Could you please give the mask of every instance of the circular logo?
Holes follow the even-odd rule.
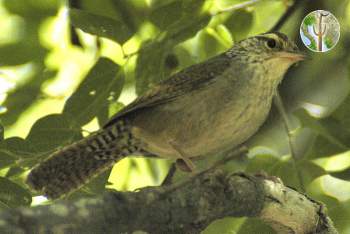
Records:
[[[317,10],[310,13],[304,18],[300,27],[300,33],[301,39],[306,47],[315,52],[326,52],[330,50],[335,47],[339,40],[340,34],[340,26],[338,21],[335,16],[331,13],[327,11],[323,10]]]

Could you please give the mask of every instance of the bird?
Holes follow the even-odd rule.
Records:
[[[268,32],[249,37],[236,43],[229,49],[207,60],[183,69],[152,87],[116,114],[99,130],[80,140],[58,150],[31,170],[26,181],[29,186],[50,199],[57,199],[76,190],[84,185],[93,178],[110,168],[121,159],[131,155],[141,155],[168,159],[179,160],[191,171],[195,168],[193,160],[197,158],[214,155],[242,144],[255,134],[266,119],[270,110],[273,98],[277,91],[278,86],[288,69],[294,64],[305,59],[305,54],[299,50],[295,43],[284,34],[280,32]]]

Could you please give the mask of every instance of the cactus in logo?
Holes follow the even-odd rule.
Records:
[[[304,44],[311,50],[317,52],[325,52],[331,49],[335,46],[339,39],[340,35],[340,27],[338,22],[334,15],[327,11],[321,10],[316,11],[312,12],[305,17],[302,23],[300,28],[300,32],[301,38]]]

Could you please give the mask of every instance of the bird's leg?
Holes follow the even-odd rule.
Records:
[[[186,155],[178,145],[173,141],[169,141],[169,143],[172,147],[177,153],[178,159],[177,157],[176,164],[177,168],[178,168],[183,171],[188,172],[194,172],[195,170],[195,166],[191,159],[188,157]]]
[[[169,169],[168,173],[165,178],[161,184],[161,186],[166,186],[172,184],[173,180],[173,178],[175,174],[177,167],[176,168],[176,163],[174,163],[176,162],[172,163]]]

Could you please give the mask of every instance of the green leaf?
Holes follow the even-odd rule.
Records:
[[[1,119],[4,126],[8,126],[14,124],[22,113],[26,110],[37,101],[41,93],[41,87],[45,81],[47,81],[54,77],[55,77],[55,72],[46,70],[40,64],[33,68],[37,71],[26,82],[26,83],[16,89],[9,94],[5,101],[2,105],[7,108],[7,112],[1,115]]]
[[[309,15],[307,16],[306,16],[304,20],[304,24],[308,26],[311,26],[316,23],[316,19],[314,15]]]
[[[142,94],[147,90],[153,85],[166,78],[169,74],[164,67],[164,63],[168,52],[167,51],[171,50],[171,46],[169,46],[161,42],[154,41],[152,42],[148,42],[144,43],[140,51],[137,59],[136,74],[136,91],[138,95]]]
[[[212,16],[207,13],[203,13],[205,14],[191,16],[187,16],[180,20],[170,26],[166,32],[166,37],[165,35],[164,41],[170,41],[175,45],[195,36],[197,32],[207,26],[210,21]]]
[[[244,9],[233,12],[228,19],[225,20],[224,25],[228,28],[231,33],[232,31],[232,36],[234,39],[234,41],[239,41],[245,38],[249,32],[253,25],[254,21],[254,16],[253,12]]]
[[[97,116],[97,120],[100,127],[104,126],[108,121],[109,120],[108,115],[108,103],[105,103],[103,107],[101,107],[100,112]]]
[[[99,115],[97,116],[98,120],[99,126],[104,126],[109,120],[112,117],[124,107],[124,106],[122,103],[115,101],[112,103],[108,105],[110,106],[105,106],[101,111]]]
[[[49,152],[61,146],[63,146],[81,138],[80,128],[74,129],[73,125],[71,120],[66,116],[58,114],[53,114],[44,117],[38,120],[32,127],[26,139],[27,143],[37,152]]]
[[[0,169],[6,168],[10,167],[15,164],[16,160],[16,158],[15,158],[10,154],[2,149],[0,149]]]
[[[306,185],[310,184],[313,181],[319,177],[324,175],[328,174],[323,168],[311,161],[301,161],[303,162],[298,162],[299,170],[300,170],[304,181]]]
[[[0,66],[11,66],[23,64],[31,61],[34,59],[43,57],[47,51],[43,48],[38,45],[35,45],[27,43],[21,42],[22,43],[11,44],[5,45],[0,47]]]
[[[326,37],[325,40],[325,44],[328,49],[332,48],[334,44],[333,39],[330,37]]]
[[[108,102],[109,95],[114,95],[114,98],[118,98],[121,90],[124,84],[124,77],[119,66],[112,61],[106,58],[101,58],[91,70],[85,79],[67,101],[64,108],[63,113],[68,115],[74,122],[76,126],[82,126],[86,124],[99,114],[101,110]]]
[[[108,98],[108,103],[105,103],[97,117],[98,122],[101,127],[105,125],[114,114],[115,114],[125,106],[122,103],[118,102],[118,99],[121,93],[123,88],[123,84],[125,81],[124,79],[120,79],[120,83],[117,85],[115,86],[118,86],[116,91],[111,92],[109,97]]]
[[[226,218],[220,219],[215,221],[208,226],[202,233],[203,234],[219,234],[217,233],[224,234],[230,234],[237,233],[237,230],[239,230],[240,226],[245,222],[246,218],[234,218],[228,217]]]
[[[104,16],[99,15],[90,13],[86,11],[75,9],[70,9],[71,22],[73,26],[78,28],[86,32],[97,36],[104,37],[108,38],[122,44],[128,40],[133,34],[131,30],[122,22],[116,19],[111,18]]]
[[[252,218],[248,219],[242,224],[237,233],[238,234],[251,234],[255,233],[262,234],[270,234],[275,233],[272,229],[271,227],[270,227],[265,223],[261,220],[255,218]]]
[[[0,142],[0,152],[4,154],[8,155],[16,159],[31,157],[35,155],[35,151],[31,145],[27,143],[28,142],[23,139],[18,137],[13,137],[3,140],[5,141]]]
[[[59,0],[28,0],[24,1],[20,0],[6,0],[2,2],[7,9],[7,10],[15,14],[21,15],[23,17],[27,17],[32,19],[35,18],[52,16],[56,15],[61,3]]]
[[[274,175],[282,179],[283,182],[287,185],[296,188],[301,189],[300,187],[300,183],[296,170],[297,169],[300,171],[304,185],[307,186],[314,180],[319,177],[327,174],[324,169],[314,163],[310,161],[302,161],[297,163],[297,168],[295,168],[294,163],[293,163],[290,158],[288,161],[283,161],[275,165],[275,166],[270,172],[271,175]]]
[[[0,208],[5,209],[11,208],[15,208],[21,206],[29,206],[31,203],[31,195],[29,191],[14,183],[6,178],[0,177]]]
[[[136,78],[136,91],[139,96],[141,94],[146,90],[153,85],[166,78],[167,78],[170,72],[165,66],[165,61],[169,54],[171,54],[174,46],[186,40],[195,36],[197,32],[207,26],[212,16],[207,12],[203,12],[203,7],[206,1],[199,0],[181,1],[182,14],[179,19],[168,26],[166,31],[164,31],[154,40],[143,43],[138,55],[135,74]]]
[[[32,165],[36,163],[36,161],[31,160],[27,160],[38,156],[38,154],[34,149],[31,144],[24,140],[24,139],[17,137],[13,137],[3,140],[5,141],[0,142],[0,169],[10,167],[15,165],[18,166],[23,166]]]
[[[255,155],[253,158],[249,160],[249,163],[246,169],[246,172],[253,173],[259,173],[260,171],[264,171],[268,173],[273,169],[273,167],[281,162],[281,159],[275,156],[268,154],[258,154],[260,155]]]
[[[346,130],[350,131],[350,95],[347,96],[347,97],[337,109],[332,113],[332,117],[338,121]]]
[[[331,172],[330,175],[339,179],[346,180],[346,181],[350,181],[350,168],[345,169],[347,170],[336,172]]]
[[[331,126],[328,126],[332,124],[330,119],[324,120],[318,120],[312,117],[303,109],[296,111],[295,114],[301,122],[302,126],[305,127],[309,128],[316,132],[333,144],[340,148],[345,149],[343,150],[347,149],[346,142],[343,142],[339,139],[338,138],[337,133],[333,133],[334,129],[333,130]],[[333,128],[336,127],[333,124]]]
[[[149,17],[150,21],[153,23],[162,30],[166,30],[168,26],[177,21],[182,15],[182,2],[180,1],[174,1],[167,4],[164,4],[157,7],[153,9]]]
[[[273,175],[281,178],[283,182],[289,186],[298,187],[300,185],[294,165],[291,158],[287,160],[275,157],[271,155],[266,154],[257,155],[250,160],[249,164],[245,172],[254,173],[258,173],[262,171],[266,172],[269,175]],[[314,163],[310,161],[303,160],[298,162],[298,170],[300,170],[302,175],[304,184],[307,185],[311,183],[315,179],[323,175],[327,174],[325,170],[321,167]]]
[[[168,30],[161,34],[158,40],[150,41],[143,44],[139,52],[139,55],[137,59],[136,70],[136,91],[139,96],[151,86],[168,77],[170,70],[165,68],[165,61],[167,57],[172,51],[174,46],[194,36],[200,30],[207,26],[211,18],[210,14],[204,13],[205,14],[191,16],[185,15],[187,16],[169,26]]]
[[[199,34],[199,44],[198,42],[199,48],[199,52],[200,56],[203,60],[207,58],[212,57],[223,51],[225,48],[222,43],[220,43],[218,34],[215,29],[207,27],[206,30],[202,30]]]
[[[109,105],[108,116],[110,118],[116,114],[122,109],[126,106],[123,103],[119,102],[115,102]]]
[[[314,159],[318,158],[325,157],[343,152],[344,150],[344,148],[338,146],[332,143],[325,138],[321,136],[317,136],[313,143],[311,145],[310,143],[310,148],[309,148],[307,153],[306,158],[310,159]]]
[[[21,178],[24,172],[25,174],[26,170],[21,167],[15,166],[11,166],[13,167],[10,167],[8,171],[6,173],[5,177],[12,180],[13,179],[21,180],[20,182],[24,183],[23,179]]]
[[[100,194],[103,193],[108,182],[108,179],[112,169],[110,169],[104,172],[100,175],[95,178],[94,178],[87,184],[81,188],[70,195],[68,199],[73,200],[77,199],[78,198],[89,196],[95,196]]]
[[[15,158],[12,154],[12,152],[5,150],[7,149],[1,148],[0,149],[0,169],[6,168],[14,164],[16,160],[16,156]]]
[[[0,123],[0,143],[3,139],[4,141],[4,128]]]

